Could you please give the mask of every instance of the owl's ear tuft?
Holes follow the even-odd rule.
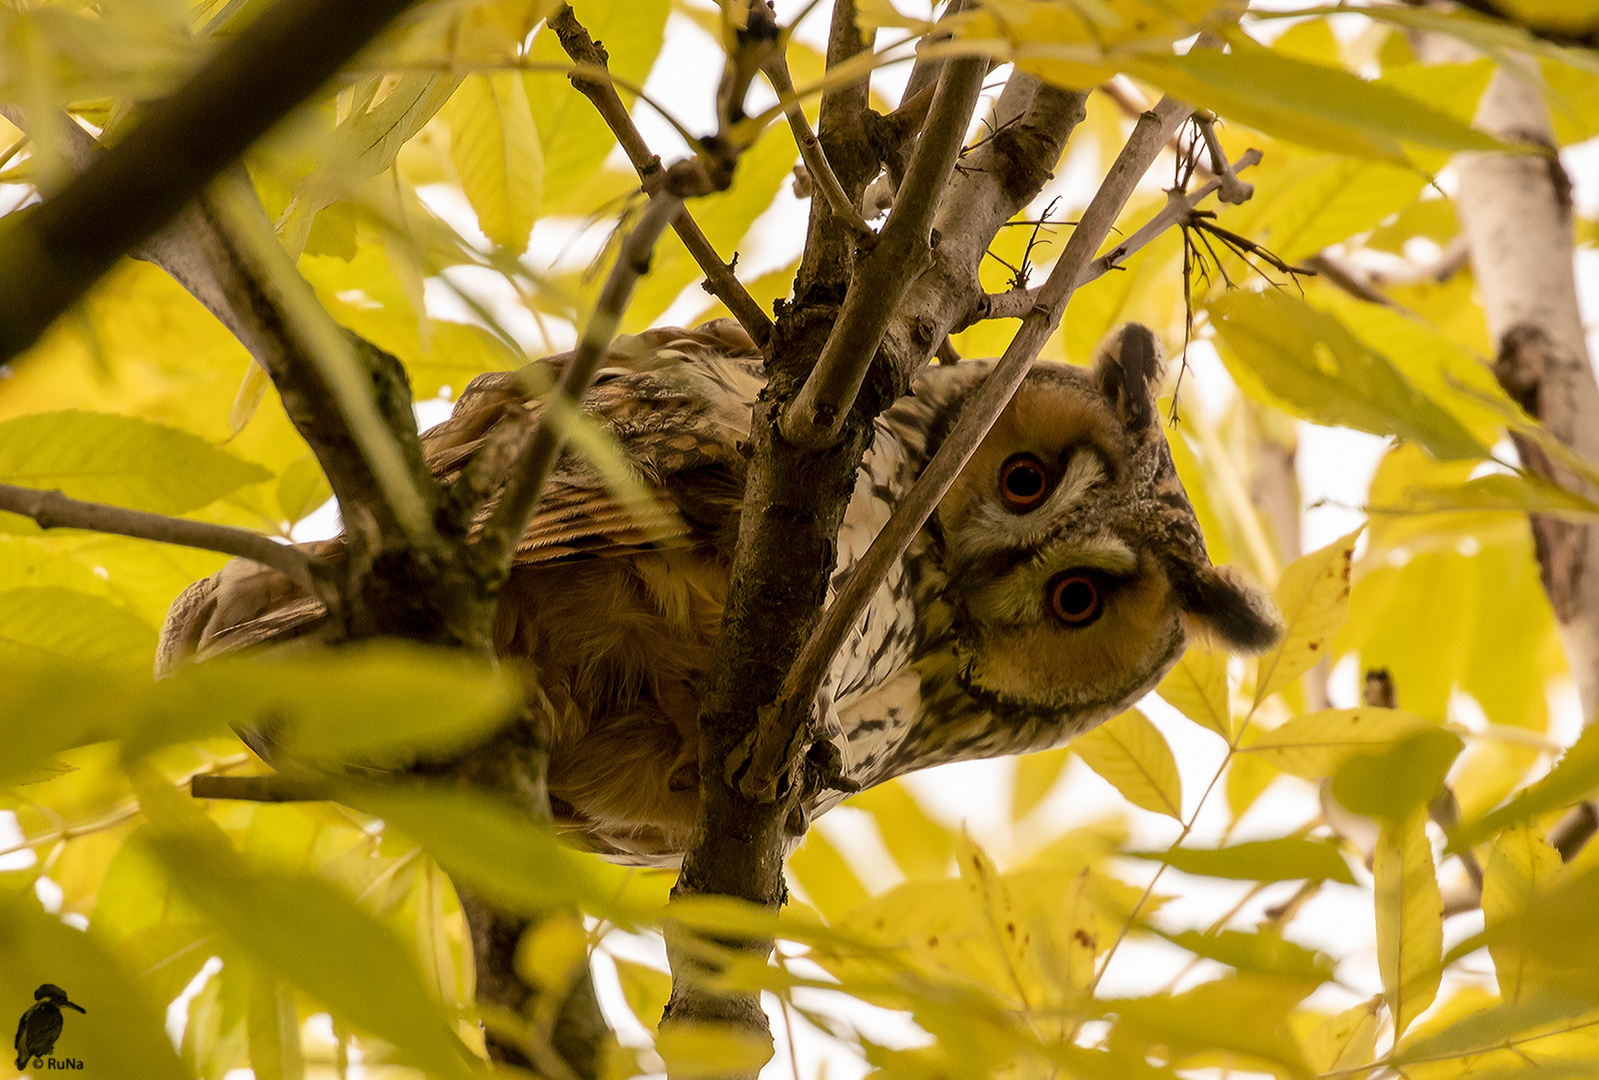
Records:
[[[1283,629],[1280,615],[1271,599],[1263,592],[1245,582],[1239,574],[1231,569],[1204,565],[1172,582],[1182,607],[1205,630],[1235,652],[1250,654],[1262,652],[1278,641]]]
[[[1148,328],[1138,323],[1128,323],[1112,332],[1098,347],[1093,372],[1094,383],[1113,405],[1120,420],[1130,431],[1148,426],[1155,416],[1154,401],[1165,375],[1164,350],[1157,336]]]

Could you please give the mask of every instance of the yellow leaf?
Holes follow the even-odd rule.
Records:
[[[619,958],[613,958],[625,1000],[639,1022],[652,1031],[657,1028],[670,997],[672,977],[669,973],[652,967]]]
[[[1561,857],[1534,826],[1519,823],[1506,829],[1495,840],[1484,872],[1482,907],[1486,926],[1499,926],[1510,916],[1527,908],[1541,885],[1545,885],[1562,867]],[[1527,985],[1528,959],[1509,940],[1488,946],[1494,962],[1502,1000],[1511,1003],[1518,1001]]]
[[[1348,619],[1352,551],[1361,531],[1357,529],[1323,548],[1297,559],[1284,570],[1276,591],[1278,605],[1284,617],[1285,631],[1279,647],[1259,660],[1255,707],[1271,694],[1283,688],[1327,654],[1329,644]]]
[[[1061,747],[1054,749],[1022,756],[1017,759],[1012,795],[1011,810],[1011,821],[1019,821],[1032,811],[1051,793],[1070,760],[1070,747]]]
[[[910,793],[899,782],[890,782],[875,787],[850,800],[850,805],[868,812],[874,817],[885,845],[907,877],[943,877],[947,874],[950,857],[956,847],[952,831],[930,818]]]
[[[834,921],[866,899],[869,893],[837,850],[820,830],[812,829],[806,836],[802,845],[788,861],[788,868],[811,901],[830,921]]]
[[[1003,961],[1009,981],[1018,994],[1024,1010],[1030,1010],[1038,1003],[1036,978],[1031,977],[1033,966],[1030,960],[1031,927],[1019,915],[1008,884],[993,862],[969,834],[963,831],[958,838],[956,856],[961,878],[982,914]]]
[[[1181,782],[1173,754],[1163,735],[1142,713],[1134,708],[1075,741],[1074,748],[1083,761],[1136,806],[1180,820],[1182,809]]]
[[[1177,665],[1155,689],[1158,694],[1189,719],[1229,740],[1233,737],[1227,672],[1228,658],[1225,652],[1196,643],[1191,644]]]
[[[568,988],[587,965],[589,940],[581,917],[571,912],[550,914],[523,934],[516,951],[515,970],[528,984],[544,991],[544,996],[556,1003],[564,1000]]]
[[[483,234],[509,253],[519,255],[525,249],[541,204],[544,166],[541,146],[522,80],[509,74],[473,75],[462,83],[445,108],[451,130],[451,154],[467,197],[476,212]]]
[[[1377,999],[1327,1018],[1299,1039],[1306,1059],[1318,1075],[1351,1068],[1373,1060],[1378,1024]],[[1364,1080],[1370,1073],[1362,1071],[1345,1074],[1351,1080]]]
[[[238,390],[227,420],[230,436],[237,436],[255,415],[271,383],[264,369],[258,364],[251,363],[247,368]]]
[[[1256,755],[1279,770],[1307,779],[1331,777],[1345,761],[1358,752],[1379,750],[1431,725],[1425,719],[1405,711],[1372,707],[1356,709],[1329,709],[1298,716],[1263,734],[1251,744],[1240,749],[1239,753]]]
[[[733,1024],[675,1022],[662,1027],[657,1041],[657,1050],[666,1063],[670,1076],[687,1080],[721,1077],[730,1074],[754,1073],[772,1057],[773,1047],[770,1035]]]
[[[1278,772],[1259,757],[1246,754],[1235,754],[1228,765],[1225,781],[1225,794],[1232,819],[1235,824],[1278,776]]]
[[[1433,1002],[1440,984],[1442,944],[1442,903],[1430,841],[1426,834],[1427,808],[1419,807],[1403,820],[1384,823],[1377,844],[1373,866],[1379,970],[1397,1036],[1402,1035],[1411,1022]]]

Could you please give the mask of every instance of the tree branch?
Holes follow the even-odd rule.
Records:
[[[852,204],[827,159],[798,102],[784,53],[776,50],[768,60],[764,69],[772,86],[784,104],[786,115],[802,158],[813,182],[829,202],[833,214],[849,228],[863,236],[871,234],[872,230],[856,207]]]
[[[876,176],[881,164],[865,123],[870,111],[869,77],[829,88],[822,95],[818,126],[818,140],[851,205],[858,206],[866,187]],[[831,205],[824,199],[813,199],[803,252],[795,280],[793,296],[800,303],[838,304],[847,293],[856,257],[855,233],[835,227]],[[858,27],[856,0],[834,0],[827,51],[827,69],[831,71],[873,47],[874,34],[862,35]]]
[[[184,85],[149,107],[130,134],[31,213],[12,223],[0,243],[0,365],[23,351],[122,256],[156,233],[252,143],[325,82],[415,0],[279,0],[265,9],[239,36],[223,45]]]
[[[337,599],[327,583],[316,575],[312,561],[298,549],[247,530],[74,499],[57,490],[48,491],[0,483],[0,509],[33,519],[42,529],[67,528],[88,530],[215,552],[249,559],[280,571],[306,591],[332,606]]]
[[[405,371],[394,357],[332,326],[271,234],[271,226],[246,178],[225,177],[218,186],[185,208],[167,227],[131,254],[163,268],[236,335],[274,382],[290,419],[318,457],[358,549],[384,547],[383,537],[430,532],[429,515],[435,487],[422,459]],[[367,439],[398,443],[402,476],[387,479],[411,506],[407,528],[402,528],[378,476],[369,466],[356,431],[321,373],[322,362],[304,334],[294,332],[297,317],[311,320],[324,344],[332,339],[347,372],[354,361],[354,381],[369,384],[368,423],[373,402],[390,439],[369,431]],[[64,113],[58,115],[65,158],[76,168],[88,169],[103,152],[95,138]],[[4,105],[0,113],[25,131],[35,122],[14,105]],[[249,255],[242,252],[238,235],[254,233],[257,241]],[[283,293],[295,294],[298,312],[290,314]],[[423,501],[420,510],[406,493],[412,491]],[[393,472],[393,455],[381,451]]]
[[[952,60],[946,67],[900,193],[876,243],[857,268],[840,315],[809,378],[783,415],[780,427],[787,441],[811,449],[835,444],[873,361],[894,309],[913,279],[931,260],[930,238],[934,217],[958,155],[987,70],[986,58],[965,57]]]
[[[1167,97],[1142,117],[1090,203],[1017,334],[994,369],[964,407],[959,420],[860,561],[813,632],[784,682],[782,696],[762,715],[759,729],[753,735],[749,767],[740,779],[739,788],[750,797],[772,793],[779,777],[787,772],[796,735],[810,719],[811,704],[828,665],[893,564],[897,562],[1021,384],[1043,346],[1056,327],[1093,253],[1103,241],[1133,190],[1189,110],[1186,104]]]
[[[578,408],[612,341],[638,278],[646,271],[657,240],[682,209],[682,198],[662,188],[654,192],[642,217],[624,242],[575,353],[564,371],[556,394],[570,408]],[[512,467],[501,497],[472,548],[479,566],[485,574],[496,568],[503,574],[536,506],[566,438],[555,410],[547,407],[531,441]]]
[[[332,780],[319,777],[294,777],[277,774],[242,776],[199,774],[190,779],[190,796],[199,799],[219,799],[269,803],[327,801],[336,799],[337,789]]]
[[[706,288],[723,303],[757,344],[764,344],[771,334],[771,321],[716,251],[685,207],[672,226],[706,277]],[[574,74],[570,77],[574,87],[588,98],[613,132],[640,177],[646,192],[652,192],[666,177],[659,157],[649,150],[612,82]],[[578,21],[569,6],[563,4],[547,19],[566,52],[575,63],[593,68],[607,68],[609,58]]]
[[[1089,264],[1078,284],[1079,288],[1116,268],[1170,227],[1185,221],[1205,198],[1226,186],[1223,177],[1215,176],[1190,193],[1169,191],[1166,206],[1124,241]],[[1024,317],[1042,292],[1041,288],[982,295],[963,325],[987,319]],[[1240,172],[1260,162],[1261,153],[1251,148],[1244,153],[1233,167]]]

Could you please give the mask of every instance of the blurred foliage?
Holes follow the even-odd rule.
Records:
[[[513,692],[497,675],[413,649],[379,648],[209,664],[157,685],[146,675],[165,608],[222,557],[115,537],[43,532],[21,518],[0,516],[0,775],[7,783],[0,897],[0,1002],[19,1015],[41,982],[61,983],[89,1012],[69,1017],[64,1049],[107,1077],[346,1076],[471,1076],[486,1071],[456,880],[520,912],[582,911],[546,921],[518,959],[533,979],[567,979],[574,958],[603,953],[634,1024],[605,1074],[713,1075],[769,1053],[713,1027],[655,1034],[670,979],[636,952],[671,922],[721,959],[727,984],[762,988],[881,1077],[1174,1077],[1212,1069],[1287,1077],[1566,1077],[1599,1067],[1599,845],[1562,865],[1546,829],[1599,783],[1599,740],[1551,726],[1566,669],[1525,520],[1530,509],[1592,517],[1593,504],[1504,467],[1505,427],[1527,424],[1485,370],[1490,344],[1467,268],[1388,287],[1392,308],[1351,299],[1320,276],[1269,289],[1240,253],[1173,230],[1079,293],[1044,356],[1082,363],[1107,329],[1133,318],[1221,360],[1239,390],[1217,409],[1180,386],[1170,429],[1174,455],[1215,554],[1274,586],[1289,627],[1280,647],[1244,663],[1195,644],[1150,702],[1063,748],[1015,761],[1005,825],[979,843],[898,781],[850,800],[870,857],[829,819],[790,859],[795,901],[776,915],[709,898],[666,908],[671,873],[614,868],[467,792],[348,784],[335,803],[263,805],[190,801],[188,778],[261,768],[228,728],[268,722],[306,753],[371,759],[463,743],[504,715]],[[541,0],[435,2],[250,155],[247,167],[288,248],[334,318],[399,356],[423,399],[574,340],[638,193],[607,129],[569,82]],[[1230,0],[982,0],[956,21],[957,41],[1069,86],[1121,76],[1217,111],[1228,153],[1260,148],[1252,201],[1218,210],[1217,224],[1295,262],[1329,250],[1355,265],[1427,264],[1456,239],[1460,222],[1434,174],[1453,152],[1494,146],[1468,124],[1496,56],[1534,54],[1563,145],[1599,135],[1599,61],[1508,24],[1399,6],[1290,22]],[[0,384],[0,480],[286,536],[329,499],[320,470],[238,342],[151,264],[125,261]],[[5,99],[39,111],[63,106],[112,139],[264,0],[107,0],[13,5],[0,12],[0,73]],[[1260,494],[1272,446],[1292,451],[1298,424],[1344,427],[1388,439],[1357,530],[1305,554]],[[762,264],[739,273],[763,306],[788,296],[800,239],[756,228],[782,195],[797,154],[786,124],[753,128],[733,187],[689,205],[719,252],[759,251]],[[720,12],[681,0],[572,0],[579,17],[606,46],[626,102],[681,75],[657,68],[669,27],[711,53],[726,36]],[[1038,281],[1086,194],[1061,180],[999,235],[981,273],[990,291]],[[686,250],[668,235],[626,318],[627,329],[717,316]],[[64,166],[48,124],[31,140],[3,123],[0,193],[11,207],[59,182]],[[1107,95],[1095,94],[1058,174],[1103,168],[1132,123]],[[1142,996],[1110,996],[1100,981],[1129,942],[1178,956],[1176,979]],[[1328,663],[1390,671],[1402,709],[1329,699]],[[1088,779],[1084,765],[1120,793],[1120,817],[1068,829],[1051,805]],[[1324,891],[1365,906],[1376,955],[1332,955],[1341,928],[1312,903]],[[1482,867],[1482,932],[1445,934],[1444,894],[1466,887],[1459,855]],[[1490,59],[1422,67],[1405,37],[1415,29],[1456,34]],[[1593,28],[1599,3],[1503,4],[1543,30]],[[854,1002],[898,1011],[919,1034],[891,1045],[850,1019]],[[1233,911],[1199,924],[1178,900],[1201,882],[1234,890]],[[770,932],[781,944],[770,961],[719,951],[717,931]],[[928,27],[887,0],[861,0],[861,19],[891,35]],[[999,353],[1014,327],[989,321],[954,336],[963,355]],[[789,61],[814,119],[821,53],[796,40]],[[1170,740],[1183,723],[1216,751],[1217,770],[1197,769]],[[1233,52],[1175,54],[1172,45],[1203,29],[1228,37]],[[1249,814],[1269,788],[1296,796],[1297,820]],[[1461,812],[1448,834],[1428,819],[1446,784]],[[1152,186],[1122,216],[1128,233],[1163,202]],[[1332,830],[1317,801],[1371,833]]]

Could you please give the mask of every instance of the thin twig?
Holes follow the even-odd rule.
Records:
[[[812,182],[826,197],[835,216],[858,234],[865,235],[874,232],[849,198],[831,167],[817,137],[811,128],[797,99],[784,52],[780,50],[773,52],[766,62],[764,70],[772,86],[784,104],[787,118]]]
[[[1222,186],[1221,177],[1213,177],[1191,193],[1169,192],[1167,204],[1150,220],[1110,251],[1090,263],[1078,285],[1087,284],[1119,266],[1170,227],[1187,220],[1199,203]],[[988,294],[982,298],[970,321],[1001,318],[1022,318],[1030,311],[1042,291],[1042,287],[1028,290],[1012,290],[1004,293]],[[1262,160],[1259,151],[1252,149],[1241,155],[1234,167],[1243,171]]]
[[[1215,116],[1206,112],[1195,112],[1193,119],[1208,149],[1212,171],[1221,181],[1217,197],[1224,203],[1239,205],[1251,198],[1254,191],[1253,185],[1240,181],[1236,175],[1236,163],[1229,163],[1215,130]]]
[[[779,699],[763,711],[751,754],[751,764],[739,784],[747,795],[769,789],[788,762],[786,754],[796,728],[810,719],[809,702],[848,631],[854,626],[893,563],[897,562],[1015,393],[1055,328],[1091,257],[1105,237],[1136,186],[1191,108],[1169,96],[1141,118],[1086,210],[1040,292],[1040,296],[993,371],[963,408],[961,417],[853,571],[805,645],[786,678]]]
[[[651,152],[632,120],[628,110],[610,80],[583,76],[582,67],[607,70],[605,54],[581,25],[568,5],[563,5],[547,19],[568,55],[581,66],[571,72],[572,86],[589,99],[614,134],[649,192],[666,177],[659,157]],[[706,277],[706,286],[728,309],[759,346],[770,337],[772,323],[732,271],[730,265],[724,262],[685,208],[673,223],[674,229]]]
[[[316,575],[312,561],[298,549],[247,530],[74,499],[57,490],[41,490],[0,483],[0,509],[33,519],[42,529],[63,528],[81,529],[159,542],[246,558],[280,571],[311,595],[328,602],[333,591]]]
[[[895,309],[915,274],[909,271],[930,258],[929,236],[941,193],[948,182],[987,70],[985,57],[965,57],[951,60],[944,71],[925,126],[891,213],[871,252],[857,265],[841,312],[808,379],[779,422],[784,438],[801,447],[820,448],[836,443]]]
[[[647,271],[658,237],[682,210],[682,198],[663,189],[654,193],[640,221],[624,241],[578,347],[566,369],[556,393],[568,407],[578,408],[612,341],[638,279]],[[565,440],[553,410],[547,408],[529,445],[514,465],[500,500],[472,548],[482,567],[505,566],[520,540]]]

